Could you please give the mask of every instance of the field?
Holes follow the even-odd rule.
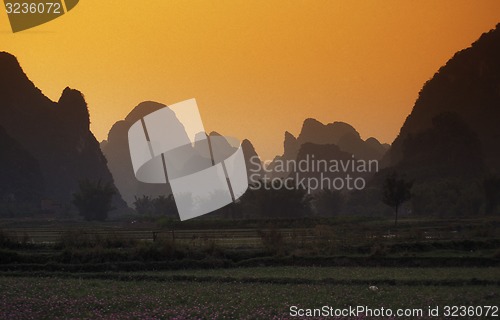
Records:
[[[328,306],[341,310],[366,306],[373,312],[389,309],[393,312],[406,311],[408,316],[383,315],[380,319],[492,319],[493,308],[485,318],[486,306],[498,306],[500,302],[500,270],[498,228],[498,218],[489,218],[487,223],[482,220],[404,220],[396,230],[390,220],[372,220],[360,221],[344,220],[292,222],[288,221],[219,223],[208,221],[186,226],[141,221],[132,223],[116,222],[99,224],[47,221],[38,223],[21,221],[1,221],[0,226],[0,319],[302,319],[290,312],[292,306],[305,312]],[[445,317],[445,306],[478,307],[461,317]],[[337,319],[373,319],[366,309],[355,315],[350,314]],[[439,316],[429,317],[428,307],[439,307]],[[314,319],[328,318],[318,313]],[[480,311],[484,313],[482,317],[473,316]]]
[[[0,278],[0,319],[64,319],[69,318],[108,319],[290,319],[290,307],[317,308],[328,306],[343,308],[350,306],[366,306],[373,309],[382,307],[394,310],[406,308],[427,310],[428,306],[482,306],[498,304],[500,293],[499,280],[500,272],[499,268],[461,268],[413,269],[377,268],[258,267],[234,269],[166,271],[151,273],[109,273],[60,275],[47,273],[34,277],[28,274],[3,274]],[[373,291],[368,288],[375,284],[379,290]],[[474,281],[483,283],[475,286]],[[365,319],[361,316],[355,319]]]

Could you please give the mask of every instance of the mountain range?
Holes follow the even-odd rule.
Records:
[[[373,137],[363,140],[355,128],[345,122],[322,123],[314,119],[306,119],[297,137],[288,132],[284,133],[283,154],[276,157],[266,168],[273,171],[279,161],[301,160],[312,154],[318,159],[334,159],[381,160],[382,172],[374,176],[371,189],[379,193],[385,174],[396,171],[415,181],[413,207],[428,213],[450,211],[449,207],[465,207],[481,198],[480,182],[486,177],[500,174],[500,94],[500,24],[494,29],[484,34],[468,48],[456,53],[422,88],[413,108],[392,145],[383,144]],[[82,93],[66,87],[57,102],[50,100],[30,81],[13,55],[0,51],[0,165],[0,202],[22,201],[37,204],[44,198],[69,204],[80,180],[87,179],[114,183],[127,203],[131,206],[136,196],[146,195],[154,197],[171,193],[169,184],[146,184],[135,180],[128,147],[128,128],[145,115],[166,106],[155,102],[144,102],[135,107],[126,118],[118,122],[111,128],[107,140],[99,144],[89,129],[90,121],[86,102]],[[259,156],[250,141],[245,139],[242,144],[249,176],[259,170],[259,166],[249,159]],[[292,172],[272,173],[258,172],[259,176],[286,177]],[[126,206],[119,193],[115,198],[115,206]],[[215,137],[221,135],[212,131],[208,136]],[[379,195],[371,194],[370,199],[380,199]],[[356,203],[363,195],[358,193]],[[467,212],[478,210],[468,207]],[[200,147],[195,144],[192,151]]]
[[[284,141],[284,153],[280,156],[278,156],[269,164],[268,169],[273,177],[286,177],[290,172],[276,172],[275,168],[281,163],[291,160],[296,160],[305,159],[306,155],[319,155],[317,159],[330,160],[334,160],[338,156],[343,159],[347,156],[351,158],[365,160],[381,160],[390,146],[387,144],[383,144],[373,137],[363,140],[355,128],[348,124],[343,122],[337,122],[324,124],[315,119],[309,118],[305,121],[297,138],[289,132],[285,132]],[[326,153],[320,150],[323,148],[331,151]]]
[[[108,135],[108,139],[101,142],[101,148],[108,161],[108,165],[122,196],[129,205],[133,206],[135,199],[144,196],[155,198],[162,195],[167,195],[171,193],[171,189],[169,183],[163,184],[157,183],[153,184],[140,182],[136,178],[133,171],[129,148],[128,137],[128,130],[135,122],[147,115],[166,106],[160,103],[149,101],[139,103],[124,119],[117,122],[113,125]],[[258,156],[251,142],[247,140],[242,140],[242,147],[245,157],[245,161],[250,174],[253,165],[249,158],[253,156]],[[212,132],[207,135],[212,138],[212,143],[218,142],[218,149],[226,154],[230,154],[234,151],[232,146],[228,143],[221,143],[220,134],[216,132]],[[174,113],[172,122],[177,127],[176,131],[182,135],[186,135],[183,125],[179,122]],[[199,152],[204,147],[197,138],[192,151],[196,150]],[[186,165],[192,164],[196,168],[196,157],[192,156]],[[184,152],[191,153],[187,148],[183,148]],[[207,133],[198,133],[204,135]]]
[[[0,163],[6,164],[0,175],[0,199],[7,197],[11,199],[28,200],[35,204],[44,199],[67,204],[72,200],[72,196],[78,189],[79,181],[84,179],[99,180],[113,184],[113,179],[107,167],[106,160],[101,151],[98,142],[90,130],[90,120],[86,102],[82,93],[74,89],[66,88],[57,102],[52,101],[44,95],[29,79],[14,56],[5,52],[0,53]],[[119,208],[125,205],[119,194],[114,198],[114,206]]]
[[[372,185],[380,190],[386,174],[396,173],[414,181],[411,202],[413,213],[440,216],[468,216],[486,211],[493,212],[491,194],[499,194],[500,189],[496,190],[487,187],[485,181],[498,179],[500,172],[500,127],[497,123],[500,119],[500,23],[496,28],[484,34],[468,48],[458,52],[428,81],[424,84],[412,110],[382,162],[385,169],[373,178]]]
[[[411,171],[421,178],[430,177],[427,174],[423,176],[417,173],[419,167],[431,166],[437,163],[443,166],[449,165],[460,169],[450,171],[450,175],[462,172],[467,173],[474,168],[489,173],[500,174],[500,127],[497,123],[500,119],[500,23],[495,29],[485,33],[469,47],[456,53],[422,88],[412,111],[404,123],[399,134],[393,143],[383,162],[386,167],[395,167],[402,166]],[[424,162],[420,161],[422,157],[428,158]]]

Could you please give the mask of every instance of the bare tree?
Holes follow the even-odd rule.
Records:
[[[400,177],[397,173],[393,173],[388,175],[385,181],[383,189],[383,201],[386,205],[390,206],[394,209],[395,213],[395,226],[397,226],[399,209],[402,204],[407,201],[411,199],[411,189],[413,185],[413,181],[407,181],[404,177]]]

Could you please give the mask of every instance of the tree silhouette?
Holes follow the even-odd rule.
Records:
[[[93,182],[86,179],[79,182],[79,191],[73,194],[73,199],[72,203],[78,208],[79,212],[87,221],[91,221],[95,220],[99,221],[103,221],[107,219],[108,213],[113,208],[111,207],[112,197],[117,193],[111,183],[104,183],[100,180]]]
[[[249,188],[245,193],[238,201],[238,210],[241,210],[241,214],[247,218],[253,218],[257,217],[268,218],[293,218],[309,216],[311,213],[311,204],[312,198],[305,189],[297,188],[288,189],[283,187],[275,180],[270,182],[261,181],[261,187],[257,188]]]
[[[399,209],[402,204],[407,201],[411,198],[411,193],[410,191],[414,182],[405,180],[404,177],[400,177],[397,173],[393,173],[388,175],[385,181],[383,189],[383,199],[382,199],[385,204],[394,208],[395,214],[395,226],[397,226]]]
[[[485,179],[483,183],[484,193],[486,202],[486,206],[485,210],[487,214],[493,214],[496,210],[500,204],[500,177],[490,177]]]
[[[152,200],[153,207],[154,209],[154,213],[157,215],[164,215],[174,217],[178,217],[178,213],[175,200],[173,195],[171,193],[167,196],[162,195]]]
[[[312,204],[314,208],[316,213],[321,216],[332,216],[340,214],[345,201],[344,197],[340,191],[327,189],[320,192],[313,196]]]
[[[137,213],[144,215],[152,214],[154,210],[154,206],[151,197],[150,197],[146,195],[141,196],[143,197],[139,197],[135,196],[135,200],[133,204]]]

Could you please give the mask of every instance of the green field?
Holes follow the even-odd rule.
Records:
[[[147,273],[123,273],[121,279],[105,280],[106,276],[115,277],[121,273],[71,274],[69,278],[47,273],[35,278],[29,274],[3,274],[0,278],[0,318],[5,319],[222,319],[289,319],[289,309],[292,305],[304,308],[320,308],[325,305],[340,308],[351,306],[366,306],[372,309],[384,307],[393,309],[408,308],[427,310],[428,306],[438,306],[442,309],[446,305],[483,306],[500,304],[500,286],[496,282],[499,278],[500,272],[499,268],[446,268],[426,269],[356,268],[275,267],[271,268],[249,268],[214,270],[196,270]],[[378,284],[376,291],[369,290],[370,285],[380,279],[395,279],[409,284],[405,285]],[[324,281],[330,279],[357,280],[356,284],[337,284]],[[464,283],[472,279],[489,281],[493,284],[473,285]],[[139,277],[153,274],[153,278]],[[299,278],[304,283],[295,283]],[[442,280],[448,280],[447,284],[442,284]],[[175,276],[188,276],[183,279]]]
[[[476,279],[479,280],[498,281],[500,284],[500,268],[496,267],[484,268],[394,268],[332,267],[315,267],[265,267],[222,269],[200,270],[178,270],[165,272],[137,273],[129,273],[133,274],[176,275],[192,276],[195,277],[229,277],[239,279],[251,278],[260,279],[304,279],[318,281],[326,280],[330,279],[335,280],[361,280],[369,283],[374,281],[387,280],[403,281],[407,280],[420,281],[442,281],[446,280],[459,282]]]

